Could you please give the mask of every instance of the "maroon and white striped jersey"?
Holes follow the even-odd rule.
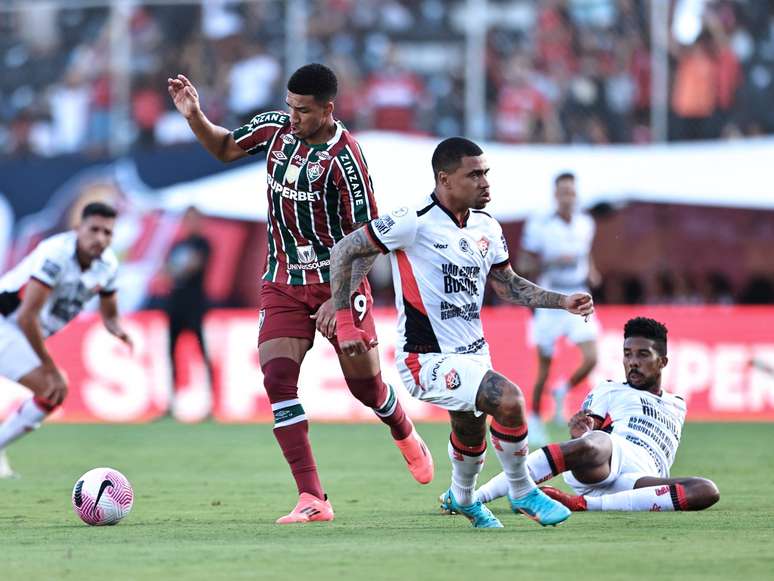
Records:
[[[329,282],[330,250],[338,240],[378,215],[372,184],[365,159],[358,143],[340,121],[336,121],[336,133],[329,142],[315,145],[308,144],[291,135],[289,114],[280,110],[258,114],[248,124],[233,131],[233,138],[242,149],[251,154],[267,152],[268,252],[263,280],[298,285]]]

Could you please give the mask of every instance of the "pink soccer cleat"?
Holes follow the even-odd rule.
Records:
[[[402,440],[395,440],[395,443],[401,452],[408,465],[409,470],[416,481],[422,484],[427,484],[432,481],[434,474],[434,467],[432,455],[416,429],[412,428],[410,435]]]
[[[305,523],[317,521],[332,521],[334,518],[334,513],[330,501],[326,498],[322,500],[308,493],[301,493],[297,505],[289,514],[277,519],[276,524],[282,524]]]

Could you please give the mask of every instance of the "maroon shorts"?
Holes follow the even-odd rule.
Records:
[[[260,295],[261,303],[259,315],[259,333],[258,344],[277,338],[302,338],[314,341],[316,320],[310,318],[326,300],[331,297],[330,283],[321,283],[306,285],[293,285],[277,282],[262,281]],[[375,325],[372,314],[373,301],[368,281],[364,280],[358,288],[351,302],[356,325],[368,333],[370,338],[376,339]],[[338,353],[339,347],[335,337],[329,340]]]

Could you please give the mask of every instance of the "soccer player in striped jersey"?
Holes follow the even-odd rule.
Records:
[[[720,499],[718,489],[712,481],[697,477],[670,477],[670,469],[676,454],[686,413],[685,403],[681,397],[661,390],[661,372],[667,363],[667,328],[661,323],[650,318],[637,317],[628,321],[624,328],[623,361],[627,382],[623,383],[608,381],[601,384],[590,393],[579,412],[569,422],[572,440],[548,445],[531,453],[527,461],[531,476],[539,483],[561,474],[577,494],[569,494],[548,485],[542,490],[574,511],[659,511],[700,510],[710,507]],[[508,486],[506,475],[500,473],[477,491],[479,501],[487,502],[507,494]]]
[[[227,163],[253,154],[266,152],[268,211],[268,256],[261,287],[258,348],[264,383],[274,414],[274,433],[295,479],[300,497],[293,511],[277,520],[278,524],[333,520],[334,513],[322,487],[308,437],[308,422],[298,396],[297,385],[301,364],[314,339],[315,327],[336,347],[347,384],[352,394],[389,426],[393,439],[406,460],[414,479],[423,484],[433,480],[432,456],[397,399],[393,388],[381,379],[370,287],[364,277],[353,298],[358,327],[368,338],[369,349],[357,357],[341,356],[336,336],[336,319],[330,296],[330,250],[336,242],[377,215],[372,183],[362,150],[356,140],[333,115],[337,84],[335,73],[322,64],[308,64],[295,71],[288,81],[286,101],[289,112],[273,111],[257,114],[249,123],[233,131],[212,124],[202,112],[196,89],[184,75],[168,79],[168,90],[179,112],[184,115],[198,140],[216,158]],[[357,265],[366,273],[373,258]]]
[[[512,511],[526,514],[543,525],[556,525],[570,517],[570,511],[540,491],[525,467],[528,450],[525,399],[519,387],[492,368],[480,318],[484,289],[489,280],[502,300],[536,308],[563,309],[580,316],[593,314],[593,298],[587,293],[562,294],[548,291],[518,276],[511,267],[502,229],[498,222],[483,210],[490,200],[487,163],[478,145],[458,136],[439,143],[432,157],[432,167],[435,178],[435,190],[418,209],[400,208],[369,222],[366,228],[351,233],[334,247],[332,255],[332,283],[341,349],[355,357],[367,349],[367,337],[355,326],[350,298],[363,274],[355,268],[355,262],[382,253],[390,253],[398,314],[400,344],[396,350],[396,363],[406,388],[415,397],[449,410],[452,431],[448,451],[452,467],[451,487],[442,495],[443,501],[466,516],[475,528],[501,528],[501,522],[474,495],[475,482],[483,467],[486,448],[486,414],[491,415],[490,437],[495,453],[505,472]]]

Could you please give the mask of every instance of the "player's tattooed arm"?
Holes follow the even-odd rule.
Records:
[[[500,298],[511,303],[536,308],[565,308],[566,295],[547,290],[521,277],[509,265],[504,267],[492,269],[489,274],[489,278],[495,291]]]
[[[508,302],[533,308],[561,308],[573,314],[589,317],[594,311],[593,297],[589,294],[584,292],[577,292],[567,295],[550,291],[538,286],[515,273],[511,267],[508,265],[501,268],[495,268],[490,271],[489,277],[495,290],[500,298]]]
[[[362,280],[367,274],[381,250],[371,241],[364,227],[354,231],[336,243],[331,252],[331,290],[335,310],[348,308],[350,303],[350,296],[359,285]]]

